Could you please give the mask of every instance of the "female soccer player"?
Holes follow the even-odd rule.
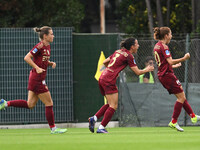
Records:
[[[191,107],[186,99],[182,86],[179,80],[175,76],[172,68],[180,67],[182,62],[190,58],[190,54],[188,53],[185,54],[184,57],[177,59],[173,59],[171,55],[170,51],[167,45],[168,44],[169,44],[172,37],[171,29],[167,27],[157,27],[155,28],[154,29],[154,38],[155,40],[159,40],[157,44],[155,45],[154,50],[154,54],[158,67],[158,77],[162,85],[168,90],[169,94],[174,94],[177,98],[177,100],[174,106],[174,109],[171,122],[167,125],[170,127],[182,132],[183,131],[185,131],[178,125],[177,120],[181,112],[182,107],[183,107],[190,117],[192,122],[195,123],[200,120],[200,116],[194,114],[194,113]]]
[[[143,70],[138,69],[132,53],[136,54],[139,47],[139,45],[137,39],[133,38],[129,38],[124,41],[121,44],[122,49],[116,50],[111,56],[104,60],[103,64],[107,67],[106,68],[101,75],[99,81],[99,87],[102,95],[107,97],[108,104],[103,105],[97,113],[93,116],[88,119],[89,121],[89,130],[93,133],[94,133],[94,129],[95,123],[100,117],[104,116],[100,126],[99,127],[97,131],[97,133],[108,133],[106,129],[105,128],[111,119],[114,113],[118,106],[118,90],[116,84],[116,80],[120,71],[123,70],[128,64],[132,71],[134,72],[138,75],[140,75],[154,70],[154,66],[149,66],[147,67]]]
[[[53,105],[53,101],[52,100],[51,95],[45,82],[45,80],[47,72],[47,67],[50,66],[54,69],[56,67],[56,63],[54,62],[49,61],[51,52],[50,47],[50,43],[52,43],[54,38],[53,31],[51,27],[45,26],[41,28],[34,28],[34,31],[39,34],[40,42],[36,45],[35,45],[31,51],[24,57],[24,60],[33,68],[30,72],[28,86],[28,101],[24,100],[18,100],[6,101],[2,99],[0,102],[0,110],[10,106],[30,109],[34,107],[38,101],[39,99],[44,103],[45,107],[45,112],[46,118],[51,129],[51,133],[53,134],[58,133],[63,133],[67,131],[67,129],[64,129],[56,128],[54,121]]]

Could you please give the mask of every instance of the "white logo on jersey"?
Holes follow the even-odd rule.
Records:
[[[165,51],[166,55],[170,55],[170,54],[169,50],[167,50]]]
[[[182,85],[181,84],[179,80],[176,80],[176,82],[178,85]]]

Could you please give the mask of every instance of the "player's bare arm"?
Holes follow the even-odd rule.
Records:
[[[173,65],[172,64],[172,68],[177,68],[181,66],[182,65],[181,62],[180,63]]]
[[[131,70],[134,72],[135,72],[136,75],[140,75],[146,73],[146,72],[150,72],[154,70],[154,67],[152,66],[147,66],[145,69],[141,70],[136,66],[132,67],[131,66]]]
[[[34,63],[32,59],[33,57],[31,53],[29,52],[24,58],[24,59],[31,67],[35,68],[37,73],[41,73],[45,71],[45,70],[39,67]]]
[[[187,52],[184,56],[184,57],[177,59],[172,59],[172,57],[170,57],[166,59],[167,61],[170,65],[174,65],[184,61],[190,58],[190,54],[188,53]]]
[[[103,62],[103,64],[107,67],[110,61],[110,57],[106,58]]]
[[[56,67],[56,63],[52,61],[48,61],[48,65],[51,66],[54,70]]]

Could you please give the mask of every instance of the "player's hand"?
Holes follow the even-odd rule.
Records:
[[[145,68],[149,71],[147,72],[150,72],[154,70],[154,66],[149,66],[151,65],[147,66],[147,68]]]
[[[56,67],[56,63],[54,62],[52,62],[52,68],[55,69]]]
[[[37,49],[40,49],[45,45],[41,42],[38,46],[37,44]]]
[[[185,59],[186,60],[190,58],[190,54],[188,53],[186,53],[184,57]]]
[[[36,70],[37,73],[39,74],[44,72],[46,70],[39,67],[37,67]]]
[[[177,64],[176,63],[176,67],[180,67],[182,65],[181,62]]]

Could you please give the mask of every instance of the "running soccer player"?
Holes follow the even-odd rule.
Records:
[[[172,33],[170,28],[166,27],[158,27],[154,28],[154,39],[159,41],[155,44],[154,49],[154,54],[156,62],[158,66],[158,70],[157,74],[160,81],[164,88],[166,88],[169,93],[169,94],[173,94],[176,96],[177,100],[175,103],[171,122],[167,125],[170,127],[182,132],[185,131],[178,125],[177,121],[179,116],[181,112],[182,107],[184,108],[187,113],[191,118],[191,123],[195,123],[200,120],[200,116],[194,114],[194,113],[190,105],[186,99],[182,86],[180,82],[174,74],[172,67],[173,68],[179,67],[181,66],[181,62],[185,61],[190,58],[190,54],[188,53],[185,54],[184,57],[177,59],[173,59],[171,55],[170,51],[167,45],[168,44],[170,43],[172,37]]]
[[[56,67],[56,63],[51,61],[49,61],[51,52],[50,45],[53,42],[54,36],[52,28],[47,26],[43,26],[45,27],[38,28],[34,28],[34,30],[39,36],[40,42],[32,48],[32,49],[24,58],[24,60],[33,68],[30,72],[28,84],[28,101],[24,100],[17,100],[7,101],[3,99],[1,99],[0,104],[0,110],[4,109],[7,107],[17,107],[31,109],[35,106],[39,99],[44,103],[45,107],[45,114],[52,134],[60,133],[64,133],[68,130],[66,129],[62,129],[58,128],[55,126],[53,109],[53,102],[51,96],[51,95],[45,81],[48,66],[50,66],[54,69]]]
[[[128,64],[132,71],[134,72],[138,75],[140,75],[154,70],[154,66],[148,66],[143,70],[138,69],[134,58],[132,54],[132,53],[136,54],[139,47],[139,45],[137,39],[133,38],[129,38],[124,41],[121,44],[122,49],[116,50],[111,56],[104,60],[103,64],[107,67],[106,68],[101,75],[98,82],[100,90],[102,95],[107,97],[108,104],[103,105],[96,114],[88,119],[89,123],[89,129],[93,134],[94,132],[95,123],[100,117],[104,116],[100,126],[99,127],[97,131],[97,133],[108,133],[108,132],[105,128],[111,119],[114,113],[118,106],[118,90],[116,84],[116,80],[120,71],[122,71]]]

